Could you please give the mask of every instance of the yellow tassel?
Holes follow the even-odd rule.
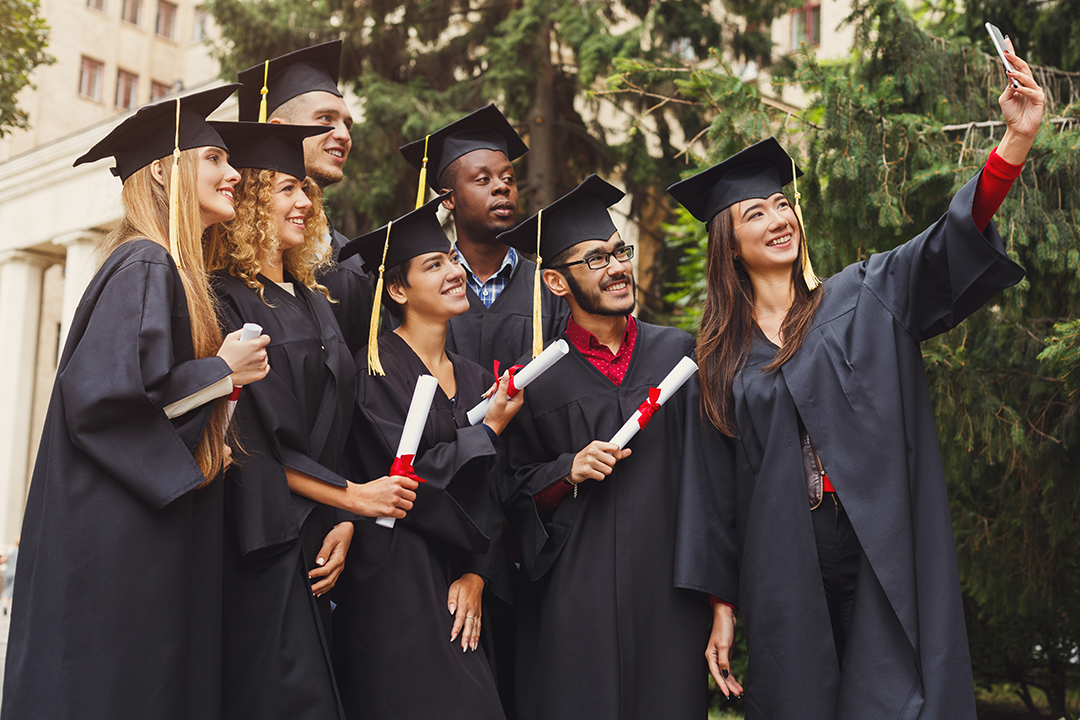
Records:
[[[381,300],[384,284],[385,263],[392,225],[392,221],[388,224],[381,262],[379,268],[377,281],[374,292],[368,342],[368,371],[370,375],[386,376],[381,363],[378,350],[378,330],[381,313]]]
[[[176,107],[175,135],[172,166],[170,174],[169,201],[169,250],[178,267],[182,267],[183,263],[178,242],[178,215],[179,193],[179,164],[180,160],[179,137],[180,115],[180,99],[176,98]]]
[[[536,269],[534,275],[533,314],[533,325],[532,354],[533,358],[537,357],[543,350],[542,310],[541,305],[541,270],[542,258],[540,254],[541,224],[542,209],[537,212],[537,246]]]
[[[260,93],[261,95],[258,122],[263,123],[267,122],[267,109],[268,77],[269,59],[264,64],[264,83]]]
[[[420,173],[420,177],[415,209],[419,209],[423,205],[426,198],[427,175],[428,153],[428,142],[431,135],[427,135],[425,139],[423,163]]]
[[[800,246],[801,265],[804,282],[809,290],[813,290],[822,283],[813,268],[808,253],[808,242],[800,202],[801,195],[798,190],[796,177],[797,171],[794,160],[792,158],[794,196],[795,204],[794,208],[800,228],[801,241]]]

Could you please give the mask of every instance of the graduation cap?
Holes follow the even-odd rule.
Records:
[[[237,79],[244,84],[239,93],[239,120],[266,122],[268,110],[272,111],[293,98],[309,92],[324,91],[342,97],[337,85],[343,42],[339,39],[295,51],[264,62],[240,72]]]
[[[111,171],[125,181],[134,173],[156,160],[172,155],[173,161],[170,173],[169,196],[169,251],[179,268],[184,265],[178,242],[179,162],[181,151],[206,146],[227,148],[220,136],[204,119],[235,91],[237,84],[231,84],[142,108],[133,116],[124,121],[86,153],[74,162],[74,166],[111,156],[116,158],[117,166]]]
[[[514,228],[498,235],[497,240],[526,253],[536,252],[537,262],[534,281],[533,334],[533,358],[543,350],[541,306],[541,268],[545,258],[552,258],[576,244],[590,240],[607,240],[617,231],[607,209],[621,200],[626,194],[594,174],[571,191]]]
[[[782,191],[783,186],[794,181],[795,210],[802,232],[800,251],[804,279],[809,289],[814,289],[820,283],[809,260],[800,201],[801,196],[797,189],[797,178],[804,175],[793,160],[772,136],[747,148],[702,172],[668,187],[667,191],[699,221],[707,223],[720,212],[738,202],[750,199],[766,199]]]
[[[211,127],[217,131],[227,145],[229,153],[229,163],[235,168],[265,169],[281,172],[301,180],[306,177],[303,142],[305,138],[327,133],[333,129],[327,126],[305,126],[273,123],[241,122],[210,122]]]
[[[110,170],[123,181],[142,168],[173,153],[174,149],[183,150],[211,146],[228,149],[221,136],[204,119],[223,103],[238,88],[239,84],[230,84],[141,108],[75,161],[73,167],[108,157],[115,157],[116,166]],[[179,119],[176,113],[179,105]]]
[[[425,194],[425,184],[437,193],[440,189],[439,179],[447,167],[457,159],[473,151],[484,149],[501,152],[512,162],[529,150],[515,130],[494,104],[490,104],[420,139],[402,146],[400,151],[407,161],[421,173],[416,207],[421,207]],[[435,173],[429,177],[427,171],[429,158],[434,165]]]
[[[342,247],[338,256],[339,263],[359,253],[362,258],[381,257],[381,262],[377,265],[365,258],[362,270],[371,273],[378,272],[378,277],[374,293],[368,344],[368,370],[371,375],[386,375],[379,360],[377,341],[385,270],[425,253],[438,252],[450,252],[452,246],[436,216],[437,208],[450,194],[446,193],[380,228],[351,240]]]

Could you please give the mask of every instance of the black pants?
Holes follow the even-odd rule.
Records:
[[[822,501],[811,513],[819,561],[839,664],[842,666],[845,643],[851,619],[861,547],[846,513],[835,493],[825,493]]]

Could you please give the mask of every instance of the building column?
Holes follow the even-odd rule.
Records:
[[[61,315],[61,322],[57,361],[59,365],[59,355],[62,355],[66,340],[75,311],[97,268],[94,253],[104,235],[91,231],[81,231],[62,236],[53,239],[53,243],[65,247],[66,255],[64,270],[64,285]]]
[[[0,541],[5,549],[19,535],[28,485],[31,462],[29,455],[32,418],[32,407],[44,270],[53,263],[53,258],[17,250],[0,253],[0,337],[4,338],[4,350],[0,355]]]

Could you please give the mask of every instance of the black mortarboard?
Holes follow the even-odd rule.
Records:
[[[795,178],[803,175],[791,158],[772,136],[747,148],[702,172],[668,187],[667,191],[697,219],[702,222],[708,222],[721,211],[740,201],[755,198],[765,199],[777,193]]]
[[[211,146],[228,149],[218,133],[204,119],[223,103],[238,88],[236,83],[143,107],[118,125],[114,130],[74,162],[74,166],[113,156],[117,164],[111,171],[124,181],[133,174],[154,161],[170,155],[174,149],[178,133],[180,150]],[[176,107],[178,99],[180,104],[179,128],[177,129]]]
[[[522,156],[528,148],[504,116],[494,104],[490,104],[422,138],[400,148],[400,152],[412,166],[424,173],[425,159],[435,172],[427,176],[429,186],[436,192],[440,191],[439,179],[446,168],[455,160],[475,150],[486,149],[502,152],[511,162]]]
[[[378,273],[373,299],[368,342],[368,373],[374,375],[385,375],[378,354],[378,334],[384,278],[384,271],[421,254],[433,252],[450,252],[452,246],[436,216],[438,206],[450,196],[446,193],[380,228],[351,240],[341,248],[338,257],[339,263],[358,253],[364,259],[363,268],[365,272]]]
[[[387,269],[419,255],[431,252],[449,252],[452,246],[436,215],[439,204],[449,197],[447,193],[428,202],[421,207],[373,231],[349,241],[339,252],[338,263],[358,253],[364,259],[363,268],[365,272],[373,273],[378,271],[381,263]],[[385,261],[382,261],[384,245],[386,249]]]
[[[607,240],[616,230],[609,213],[608,208],[621,200],[626,194],[593,173],[577,187],[513,229],[500,234],[497,239],[526,253],[537,252],[538,259],[550,259],[573,245],[590,240]],[[537,227],[539,222],[541,229],[538,248]]]
[[[305,138],[323,134],[334,129],[327,126],[305,126],[271,123],[235,122],[210,122],[211,126],[218,132],[228,147],[230,165],[237,169],[248,168],[274,170],[302,180],[306,177],[303,142]]]
[[[263,87],[267,88],[265,105],[271,113],[287,101],[302,94],[315,91],[324,91],[340,97],[342,96],[337,86],[343,41],[339,39],[288,53],[240,72],[237,79],[244,84],[239,93],[239,121],[265,121],[266,117],[260,117],[260,107]]]

